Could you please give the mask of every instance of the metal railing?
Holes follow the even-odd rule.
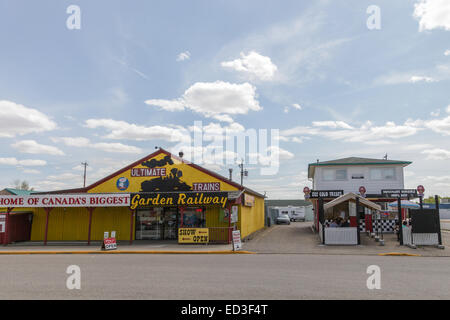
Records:
[[[231,243],[231,236],[233,228],[234,227],[209,227],[209,242],[212,243],[224,243],[226,244]]]

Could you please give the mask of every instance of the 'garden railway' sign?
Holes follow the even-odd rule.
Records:
[[[310,193],[310,198],[316,199],[319,198],[337,198],[343,195],[345,191],[341,190],[311,190]]]
[[[207,228],[179,228],[178,231],[178,242],[181,243],[208,243],[209,241],[209,229]]]
[[[0,195],[0,207],[30,208],[39,207],[49,207],[47,208],[56,207],[113,207],[130,206],[130,194],[62,194],[54,195],[34,195],[16,196]]]
[[[164,193],[137,193],[131,195],[131,210],[142,207],[163,206],[218,206],[225,207],[228,197],[228,192],[222,192],[170,192]]]

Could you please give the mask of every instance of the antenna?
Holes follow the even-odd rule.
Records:
[[[83,162],[80,164],[84,166],[84,178],[83,187],[87,186],[86,185],[86,171],[88,164],[85,160],[85,162]]]

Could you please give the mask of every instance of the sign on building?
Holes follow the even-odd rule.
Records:
[[[381,190],[381,192],[384,197],[391,198],[416,198],[418,197],[416,189],[385,189]]]
[[[343,190],[311,190],[310,194],[310,198],[314,199],[321,198],[337,198],[345,194]]]
[[[179,228],[178,231],[178,243],[202,244],[205,244],[209,242],[209,229],[207,228]]]

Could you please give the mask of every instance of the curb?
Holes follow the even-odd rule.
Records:
[[[125,250],[120,250],[118,251],[0,251],[0,255],[17,255],[50,254],[256,254],[256,252],[246,251],[192,251],[169,251],[143,250],[139,251]]]
[[[409,256],[420,257],[423,255],[417,254],[403,253],[395,252],[392,252],[388,253],[380,253],[377,255],[382,256]]]

